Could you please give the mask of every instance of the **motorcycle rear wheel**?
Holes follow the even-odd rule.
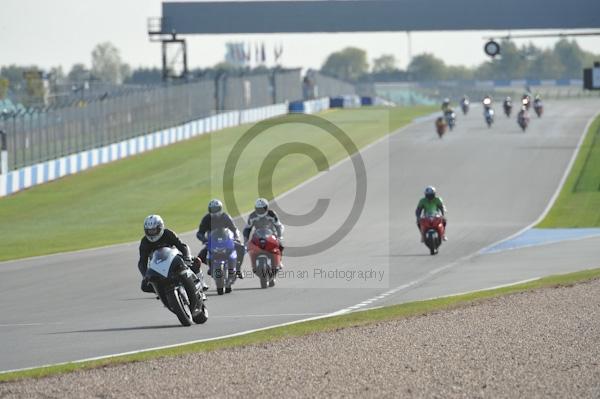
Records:
[[[193,319],[193,321],[197,324],[204,324],[208,319],[208,311],[206,307],[207,306],[202,305],[202,309]]]

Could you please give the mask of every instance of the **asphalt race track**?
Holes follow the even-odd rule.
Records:
[[[478,107],[465,117],[459,114],[456,129],[439,141],[431,120],[415,124],[361,152],[367,171],[367,200],[358,222],[339,243],[321,253],[285,259],[286,274],[273,289],[261,290],[255,277],[236,282],[233,293],[218,298],[213,288],[209,292],[209,320],[205,325],[186,328],[151,295],[140,292],[137,266],[137,242],[92,250],[0,263],[0,371],[82,359],[215,337],[345,310],[372,307],[490,287],[559,272],[573,271],[592,266],[599,238],[482,255],[477,252],[527,226],[539,217],[557,188],[588,120],[600,109],[600,100],[547,101],[543,119],[532,118],[530,129],[522,134],[514,118],[506,119],[496,103],[496,124],[489,130]],[[279,205],[289,213],[304,214],[313,208],[318,197],[331,200],[325,216],[309,227],[288,226],[285,245],[293,247],[321,240],[341,224],[349,212],[356,185],[352,162],[344,162],[279,199]],[[433,258],[419,240],[413,211],[425,185],[435,184],[449,208],[448,241]],[[196,252],[201,247],[191,232],[182,236]]]

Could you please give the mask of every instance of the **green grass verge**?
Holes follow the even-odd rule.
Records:
[[[600,116],[598,116],[590,126],[571,171],[555,203],[548,214],[537,226],[541,228],[565,228],[600,227],[600,187]]]
[[[168,227],[180,232],[195,229],[211,197],[223,198],[222,177],[225,162],[234,144],[248,130],[250,124],[202,136],[140,155],[102,166],[0,199],[0,261],[94,247],[136,240],[142,236],[141,224],[145,216],[154,213],[162,214]],[[330,166],[348,155],[340,144],[317,127],[299,123],[287,123],[268,130],[255,139],[244,152],[235,171],[235,194],[240,212],[249,210],[258,194],[257,187],[258,171],[270,148],[298,140],[312,145],[322,151]],[[346,133],[358,149],[409,123],[416,117],[432,112],[434,107],[415,107],[381,108],[376,107],[324,112],[321,116],[336,125]],[[273,194],[279,195],[318,173],[317,168],[311,159],[304,155],[293,154],[278,162],[273,178]],[[285,116],[276,120],[283,122],[290,117]]]
[[[260,331],[236,337],[180,346],[168,349],[156,350],[86,362],[64,364],[8,373],[0,374],[0,382],[31,378],[37,378],[101,367],[180,355],[188,353],[195,353],[269,342],[321,332],[326,332],[373,323],[415,316],[466,305],[474,302],[509,294],[550,287],[569,286],[579,282],[600,278],[600,269],[592,269],[573,273],[546,277],[535,281],[506,287],[460,295],[402,304],[299,323]]]

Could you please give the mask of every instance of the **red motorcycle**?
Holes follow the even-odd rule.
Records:
[[[277,237],[270,229],[262,228],[255,231],[248,245],[248,252],[250,256],[253,271],[260,279],[261,288],[273,287],[275,284],[275,278],[281,264],[281,255],[280,245]]]
[[[446,132],[447,125],[445,119],[442,117],[438,117],[435,122],[436,130],[437,133],[440,139],[442,138],[442,137]]]
[[[431,256],[437,254],[445,233],[442,215],[438,214],[423,215],[419,221],[420,228],[424,238],[424,243],[429,248]]]

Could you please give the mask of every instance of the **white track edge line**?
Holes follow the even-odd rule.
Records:
[[[11,373],[64,365],[71,364],[76,364],[136,354],[159,350],[174,348],[176,347],[231,338],[246,335],[253,333],[301,323],[316,320],[342,315],[347,313],[362,312],[370,310],[374,310],[382,308],[384,306],[376,306],[378,307],[360,309],[352,312],[343,310],[305,319],[288,322],[270,326],[235,333],[222,336],[190,341],[182,343],[168,345],[133,351],[124,352],[116,354],[100,356],[65,362],[48,364],[24,368],[0,371],[0,375]],[[466,294],[511,286],[540,279],[538,277],[529,279],[492,287],[443,296],[427,298],[419,301],[423,301],[457,296]],[[414,302],[412,301],[406,303]]]
[[[540,223],[548,214],[555,203],[570,173],[586,137],[589,129],[596,118],[600,115],[600,111],[599,111],[589,119],[579,139],[575,149],[559,182],[558,186],[552,196],[542,213],[535,221],[511,235],[487,246],[478,251],[479,254],[483,254],[491,248],[516,237]]]
[[[566,170],[553,196],[540,217],[536,221],[525,228],[507,238],[498,241],[480,250],[468,255],[462,257],[446,265],[433,270],[422,277],[411,282],[404,284],[375,297],[375,301],[382,299],[392,294],[417,284],[442,271],[450,268],[464,261],[477,255],[486,248],[491,247],[508,240],[526,230],[540,221],[549,212],[565,182],[572,166],[590,127],[592,122],[600,115],[600,110],[588,121]],[[161,349],[166,349],[195,343],[206,342],[249,334],[253,332],[263,331],[270,329],[339,315],[348,313],[350,308],[344,308],[344,309],[324,315],[290,322],[236,333],[202,340],[192,341],[160,347],[128,352],[85,359],[75,361],[44,365],[21,369],[17,369],[5,371],[1,371],[0,375],[12,372],[23,371],[46,367],[63,365],[71,363],[80,363],[88,361],[98,360]],[[360,150],[359,153],[373,145],[383,140],[399,133],[416,123],[412,122],[397,131],[387,135]],[[339,162],[348,161],[352,157],[348,157]]]
[[[515,237],[539,223],[547,214],[554,204],[568,177],[589,129],[596,118],[600,115],[600,110],[590,118],[586,124],[570,159],[566,169],[553,195],[540,216],[532,223],[521,229],[515,233],[505,238],[488,245],[481,249],[470,254],[464,256],[448,264],[432,270],[421,277],[417,279],[387,291],[375,297],[375,302],[405,289],[423,282],[438,273],[455,266],[478,255],[482,255],[486,250],[509,240]],[[353,310],[353,307],[347,307],[340,312],[347,312]]]

